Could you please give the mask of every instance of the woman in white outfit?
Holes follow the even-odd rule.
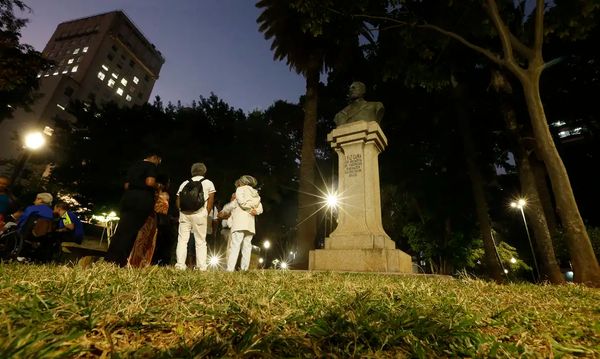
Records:
[[[249,267],[252,246],[251,241],[255,233],[255,216],[262,213],[263,209],[258,191],[254,188],[257,184],[256,178],[246,175],[239,178],[236,182],[236,188],[235,199],[229,220],[231,227],[231,247],[227,259],[227,271],[234,271],[241,247],[242,258],[241,259],[241,270],[247,271]]]

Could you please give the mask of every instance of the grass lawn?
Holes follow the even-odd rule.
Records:
[[[144,270],[120,269],[104,263],[97,263],[88,268],[10,264],[0,264],[0,357],[193,357],[429,357],[452,356],[487,357],[532,357],[571,356],[600,357],[600,291],[576,285],[554,286],[537,286],[528,284],[498,285],[478,280],[438,277],[280,271],[253,271],[245,273],[199,272],[152,267]]]

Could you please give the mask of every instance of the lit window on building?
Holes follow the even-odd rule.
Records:
[[[41,73],[38,73],[37,78],[41,78],[42,74],[41,76]]]
[[[89,47],[87,46],[83,48],[82,52],[85,53],[88,51]]]
[[[106,75],[102,72],[98,72],[98,73],[97,77],[102,81],[104,80],[105,76]]]
[[[43,75],[45,76],[43,77],[48,77],[49,75],[49,73],[47,73]]]
[[[125,78],[122,78],[121,81],[120,81],[123,86],[126,86],[128,82]]]
[[[131,102],[132,101],[132,97],[130,95],[126,95],[126,101]]]
[[[102,66],[102,70],[103,69],[106,71],[110,70],[109,69],[107,66],[103,64]]]
[[[564,131],[560,131],[558,134],[559,137],[562,138],[568,137],[570,135],[570,131],[566,130]]]
[[[560,121],[556,121],[551,124],[551,125],[555,127],[559,127],[564,125],[567,123],[563,121],[558,120]]]
[[[582,134],[583,128],[581,127],[578,127],[574,128],[571,132],[572,135],[577,135]]]
[[[78,54],[80,50],[80,48],[76,48],[73,52],[73,55]]]
[[[59,71],[57,70],[52,74],[54,75],[58,75],[59,73]]]
[[[78,68],[78,66],[74,66],[71,70],[72,73],[77,72]]]
[[[118,74],[114,73],[112,73],[111,76],[116,79],[118,78]]]
[[[67,74],[69,70],[67,66],[62,72],[62,74]]]
[[[64,111],[65,109],[65,107],[57,103],[57,105],[56,103],[57,107]]]
[[[108,87],[112,88],[114,87],[115,81],[113,79],[109,79],[107,84],[108,86]]]
[[[116,92],[118,95],[122,96],[124,92],[122,88],[118,88]]]
[[[71,64],[75,61],[74,60],[72,57],[71,59],[69,59],[67,63],[70,64]]]
[[[139,79],[135,76],[133,77],[133,81],[136,85],[137,84],[139,83]]]

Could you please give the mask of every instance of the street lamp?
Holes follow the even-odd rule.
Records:
[[[536,271],[538,279],[539,280],[541,278],[537,262],[536,257],[531,238],[526,219],[524,212],[524,207],[525,207],[527,203],[525,199],[521,198],[516,201],[511,202],[510,205],[513,208],[519,209],[522,215],[523,220],[531,250]]]
[[[26,163],[31,155],[33,151],[37,151],[45,145],[46,141],[46,137],[50,137],[53,133],[53,129],[47,126],[46,126],[43,131],[33,131],[26,134],[23,139],[24,141],[23,152],[15,165],[11,178],[11,184],[12,186],[16,185],[17,181],[21,174],[24,168]]]

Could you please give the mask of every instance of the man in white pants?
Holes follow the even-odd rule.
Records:
[[[205,203],[199,210],[192,212],[186,212],[180,211],[177,247],[176,250],[176,256],[177,262],[174,268],[182,270],[186,270],[187,245],[190,237],[190,233],[194,233],[196,257],[196,269],[203,271],[207,270],[207,246],[206,242],[207,222],[207,217],[213,206],[216,191],[213,183],[209,180],[204,178],[207,170],[203,163],[194,163],[191,168],[192,181],[201,181],[204,195]],[[180,186],[177,193],[177,206],[181,209],[179,195],[190,180],[186,180]]]

